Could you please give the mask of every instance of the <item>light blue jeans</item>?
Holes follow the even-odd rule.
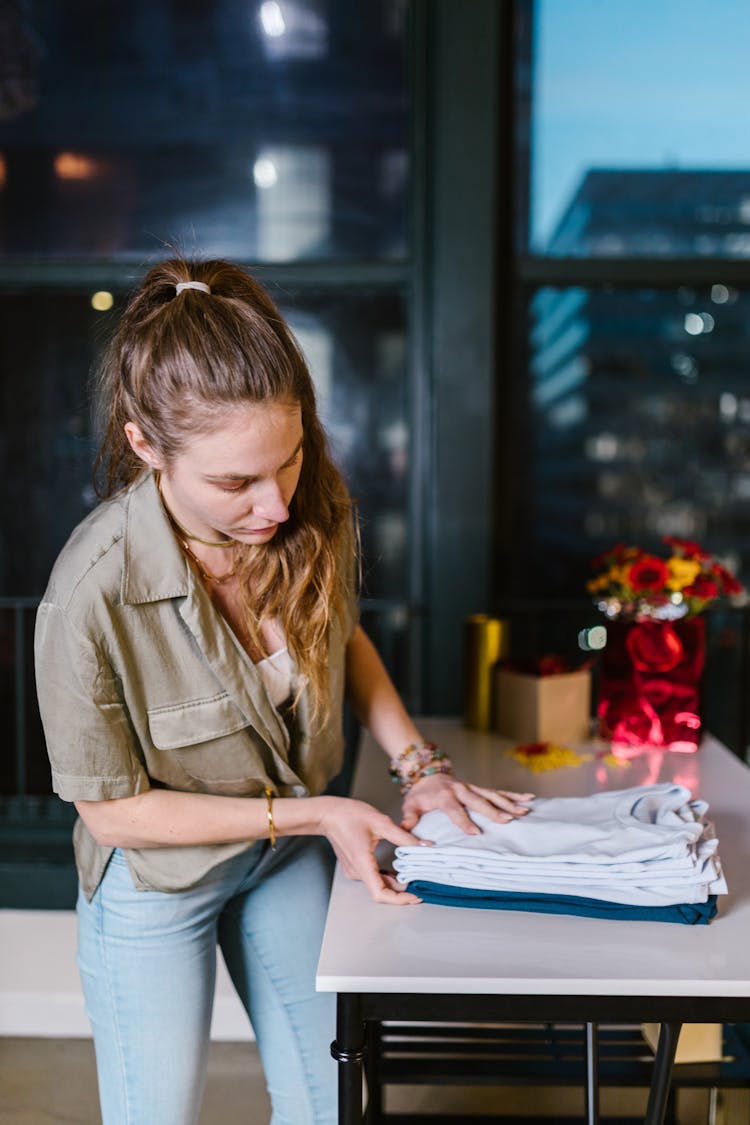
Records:
[[[337,1119],[336,1065],[329,1053],[335,1033],[334,994],[315,992],[315,978],[334,860],[327,840],[301,837],[282,839],[275,854],[264,841],[215,869],[197,887],[173,894],[135,890],[123,854],[116,850],[90,903],[81,892],[78,899],[79,967],[95,1042],[103,1125],[196,1125],[199,1119],[205,1077],[218,944],[254,1028],[273,1108],[272,1125],[334,1125]]]

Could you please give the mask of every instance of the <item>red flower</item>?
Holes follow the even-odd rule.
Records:
[[[683,557],[694,559],[706,559],[710,558],[710,554],[703,549],[696,541],[674,537],[664,537],[663,541],[681,553]]]
[[[711,578],[706,575],[700,574],[691,585],[684,588],[683,593],[686,596],[706,601],[719,597],[721,592],[719,585]]]
[[[738,594],[742,592],[743,588],[734,575],[719,563],[714,563],[710,572],[715,578],[725,594]]]
[[[629,583],[635,591],[662,590],[666,583],[669,576],[665,562],[656,556],[644,555],[631,566],[628,573],[628,579]]]
[[[592,569],[597,570],[608,567],[610,565],[621,560],[622,553],[625,549],[625,544],[619,543],[594,557],[591,561],[591,565]]]
[[[547,752],[550,743],[543,741],[542,741],[519,745],[517,749],[524,754],[530,756],[543,754]]]
[[[681,607],[674,615],[686,614],[689,618],[701,613],[714,601],[725,596],[745,595],[745,587],[715,556],[706,552],[697,541],[666,535],[663,540],[669,549],[666,559],[637,547],[619,542],[593,560],[596,576],[586,584],[601,608],[606,608],[608,615],[635,619],[646,616],[667,617],[671,615],[655,612],[673,600]],[[691,584],[679,589],[680,583],[695,575]],[[675,593],[683,594],[684,599],[675,597]]]

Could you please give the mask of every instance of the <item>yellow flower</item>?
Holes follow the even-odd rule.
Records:
[[[628,583],[628,577],[630,568],[630,564],[623,566],[619,566],[615,565],[610,568],[609,575],[609,580],[614,584],[621,586],[626,586]]]
[[[680,591],[694,582],[701,569],[699,561],[676,557],[672,557],[667,562],[669,577],[666,584],[670,590]]]
[[[610,584],[610,580],[609,575],[605,573],[597,576],[587,582],[587,590],[591,593],[596,593],[608,588]]]

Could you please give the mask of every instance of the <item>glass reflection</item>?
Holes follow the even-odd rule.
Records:
[[[269,59],[279,60],[292,59],[320,59],[328,53],[328,23],[325,17],[325,6],[318,0],[265,0],[259,5],[258,15],[263,37],[262,41],[264,53]]]
[[[365,597],[406,599],[407,595],[408,523],[408,480],[411,469],[406,383],[406,334],[403,303],[399,297],[372,297],[322,301],[284,310],[308,360],[316,386],[321,413],[337,461],[341,466],[358,505],[364,558]]]
[[[15,597],[42,593],[53,561],[72,529],[96,502],[90,480],[95,445],[87,394],[87,374],[108,331],[121,310],[121,298],[107,311],[111,293],[101,293],[6,295],[0,306],[0,367],[7,372],[24,372],[24,377],[4,380],[0,461],[5,486],[0,497],[0,595]],[[282,309],[306,354],[315,382],[322,416],[336,457],[360,506],[367,597],[402,599],[407,598],[407,483],[410,470],[406,384],[406,332],[404,304],[398,296],[297,297]]]
[[[750,404],[744,358],[750,341],[750,291],[732,291],[732,301],[712,303],[712,291],[731,291],[719,282],[705,289],[657,290],[538,289],[530,302],[530,441],[533,452],[526,499],[527,525],[532,543],[533,566],[520,578],[528,592],[577,595],[582,591],[590,558],[615,541],[635,542],[656,549],[663,534],[697,539],[727,559],[733,569],[740,569],[750,541]]]
[[[257,250],[259,257],[266,261],[287,261],[307,257],[324,255],[331,229],[331,166],[329,154],[317,146],[265,146],[259,153],[253,168],[254,181],[259,188],[256,198],[256,210],[258,227]]]
[[[29,75],[0,76],[0,253],[14,256],[142,258],[162,251],[163,244],[233,259],[280,261],[310,258],[405,257],[408,163],[405,31],[397,3],[380,0],[253,0],[239,5],[233,0],[177,5],[165,0],[133,0],[126,9],[92,0],[71,0],[63,6],[45,2],[24,7],[27,18],[0,32],[12,44],[14,31],[37,50],[8,54],[7,65],[28,66]],[[0,20],[6,18],[15,5],[2,4]],[[20,95],[12,102],[11,85]]]

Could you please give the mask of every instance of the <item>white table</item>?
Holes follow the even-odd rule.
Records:
[[[719,916],[708,926],[625,921],[429,905],[396,908],[373,903],[362,885],[336,873],[317,976],[317,989],[338,993],[337,1038],[332,1050],[340,1065],[340,1125],[361,1123],[361,1073],[364,1056],[364,1026],[367,1020],[466,1020],[660,1022],[662,1033],[646,1120],[654,1124],[662,1120],[680,1022],[750,1021],[750,770],[715,739],[706,737],[696,755],[648,752],[622,770],[597,759],[578,767],[535,774],[506,755],[510,744],[496,736],[466,731],[457,720],[422,720],[421,729],[453,757],[458,772],[477,783],[550,795],[574,795],[675,780],[707,800],[720,840],[720,852],[731,894],[719,899]],[[398,817],[398,789],[389,781],[383,755],[365,738],[352,793]],[[591,753],[606,747],[593,745],[579,748]]]

